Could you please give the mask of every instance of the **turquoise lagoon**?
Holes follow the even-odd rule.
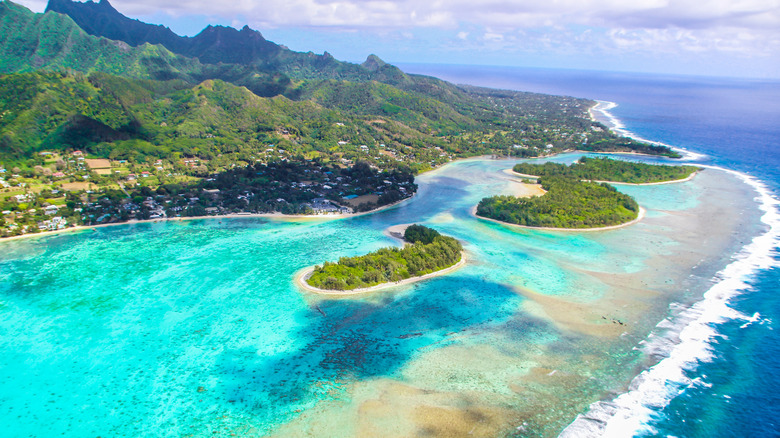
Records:
[[[602,232],[560,232],[517,229],[473,218],[469,211],[483,196],[511,192],[514,183],[504,171],[516,161],[473,159],[454,163],[419,177],[419,194],[394,208],[369,215],[337,220],[216,219],[120,225],[88,231],[0,243],[0,412],[6,437],[255,436],[382,437],[437,436],[555,436],[592,403],[624,392],[632,378],[660,359],[644,346],[649,336],[661,336],[665,327],[656,325],[702,297],[714,277],[749,240],[763,231],[753,189],[729,173],[709,168],[687,183],[652,186],[619,186],[649,211],[646,218],[636,225]],[[323,297],[300,290],[293,281],[296,272],[308,266],[396,244],[381,232],[392,224],[424,223],[461,240],[469,254],[469,264],[451,274],[381,292],[341,298]],[[554,160],[569,163],[580,156],[569,153]]]

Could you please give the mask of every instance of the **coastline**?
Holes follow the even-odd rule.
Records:
[[[171,217],[141,220],[130,220],[130,221],[91,225],[81,225],[53,231],[45,231],[37,233],[29,233],[16,236],[0,237],[0,242],[41,237],[53,236],[65,233],[87,231],[93,231],[98,228],[127,225],[174,221],[182,222],[194,220],[217,219],[254,218],[276,219],[283,220],[317,220],[328,221],[362,216],[375,213],[395,207],[410,199],[415,198],[416,194],[391,204],[389,204],[364,212],[348,214],[295,215],[278,213],[252,213],[248,214],[234,213],[222,215],[206,216]]]
[[[660,185],[680,183],[690,181],[700,172],[698,170],[687,177],[682,179],[666,181],[647,183],[631,183],[608,181],[601,181],[597,180],[592,182],[602,183],[606,183],[618,185],[641,186],[647,186]]]
[[[409,226],[413,225],[413,223],[409,223],[407,224],[400,224],[388,227],[383,232],[384,235],[398,241],[402,246],[406,243],[403,238],[405,231]]]
[[[604,124],[611,131],[634,140],[654,145],[667,147],[681,154],[680,160],[685,161],[698,161],[706,157],[706,155],[690,151],[685,149],[660,142],[646,139],[628,130],[620,120],[609,111],[619,105],[615,102],[595,100],[596,104],[588,109],[588,113],[592,121]],[[605,120],[600,120],[594,115],[594,111],[601,113]],[[625,154],[635,154],[629,152]]]
[[[224,215],[176,217],[171,217],[142,220],[135,220],[93,225],[81,225],[58,230],[24,234],[16,236],[0,237],[0,242],[58,235],[63,233],[87,231],[105,227],[158,222],[165,221],[183,221],[208,219],[259,218],[287,220],[321,220],[326,221],[357,217],[390,209],[399,205],[415,197],[417,192],[411,196],[393,203],[360,213],[343,214],[301,215],[274,213],[253,213],[247,214],[233,213]],[[435,174],[447,165],[458,162],[472,160],[514,160],[518,158],[497,158],[491,155],[483,155],[453,160],[439,167],[422,172],[417,176]],[[594,181],[613,184],[632,185],[653,185],[685,182],[690,180],[699,172],[695,172],[687,178],[678,180],[652,183],[625,183],[606,181]],[[539,176],[516,173],[511,168],[504,171],[507,175],[524,178],[539,178]],[[633,152],[606,152],[602,154],[618,154],[652,156]],[[575,150],[576,151],[564,151],[560,153],[578,152],[585,153],[601,153]],[[561,154],[555,154],[536,158],[549,158]],[[596,104],[589,112],[597,106]]]
[[[656,357],[641,373],[634,376],[623,391],[595,400],[584,410],[560,433],[560,437],[577,437],[585,434],[603,436],[619,435],[628,431],[637,431],[654,423],[648,420],[657,409],[664,409],[679,395],[678,391],[669,389],[690,384],[692,376],[701,376],[697,366],[716,353],[719,341],[725,334],[720,330],[724,323],[732,321],[742,322],[741,330],[766,317],[764,313],[743,313],[733,307],[735,298],[748,292],[756,293],[744,278],[778,265],[772,255],[780,239],[780,203],[766,184],[757,178],[742,172],[711,165],[701,165],[706,168],[722,171],[745,184],[757,203],[758,220],[764,228],[747,240],[737,240],[736,252],[726,251],[731,256],[716,270],[700,278],[710,279],[695,298],[681,306],[672,316],[661,320],[646,338],[647,342],[641,350],[645,354]],[[687,234],[689,245],[695,245],[711,233],[706,220],[700,220],[701,227],[694,223]],[[652,396],[652,408],[642,402]],[[742,227],[742,219],[732,222]],[[703,219],[715,214],[702,214]]]
[[[646,210],[640,206],[637,218],[636,218],[631,221],[621,224],[604,227],[590,228],[566,228],[544,227],[538,227],[514,224],[509,223],[494,219],[483,217],[476,214],[477,206],[475,205],[470,210],[470,214],[477,219],[496,223],[505,226],[531,230],[555,231],[568,232],[592,232],[613,230],[630,226],[639,222],[646,216]]]
[[[24,234],[16,236],[0,237],[0,242],[31,238],[52,236],[64,233],[85,231],[103,227],[157,222],[162,221],[176,221],[231,218],[260,218],[290,220],[334,220],[360,216],[370,214],[389,209],[415,197],[417,192],[411,196],[394,203],[363,212],[348,214],[297,215],[275,213],[255,213],[247,214],[233,213],[224,215],[204,216],[172,217],[142,220],[135,220],[93,225],[81,225],[58,230]],[[644,139],[626,130],[619,121],[608,111],[618,106],[616,102],[598,101],[587,110],[592,121],[599,122],[593,112],[601,112],[614,126],[608,128],[621,134],[639,141],[665,146],[684,154],[684,160],[696,160],[705,156],[662,143]],[[422,172],[416,176],[436,174],[447,165],[458,162],[472,160],[517,160],[517,157],[497,157],[493,155],[481,155],[455,159],[437,167]],[[633,152],[595,152],[574,149],[563,151],[555,154],[533,157],[537,159],[554,157],[561,154],[573,152],[585,153],[623,155],[637,155],[654,157],[656,155]],[[632,185],[651,185],[677,183],[691,180],[699,172],[695,172],[687,178],[678,180],[652,183],[624,183],[608,181],[594,181],[613,184]],[[539,176],[516,173],[512,169],[508,169],[504,172],[513,176],[528,178],[539,178]],[[599,108],[602,104],[606,108]]]
[[[461,254],[461,259],[455,264],[446,268],[426,274],[422,276],[412,277],[397,282],[383,283],[366,288],[360,288],[342,291],[321,289],[309,285],[306,280],[313,271],[316,265],[305,268],[296,272],[294,281],[297,286],[307,291],[322,295],[330,295],[334,296],[349,295],[355,295],[383,290],[415,283],[432,278],[450,273],[466,265],[468,259],[466,251],[462,249]]]

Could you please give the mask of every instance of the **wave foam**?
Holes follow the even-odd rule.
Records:
[[[615,102],[603,101],[597,101],[597,105],[591,108],[591,117],[605,124],[612,131],[623,136],[628,137],[641,142],[659,146],[664,146],[676,151],[682,155],[681,160],[688,161],[699,161],[707,157],[706,155],[694,152],[675,146],[670,145],[660,142],[646,139],[628,130],[619,118],[609,111],[613,109],[619,105]],[[594,116],[594,112],[599,114],[601,117]]]
[[[663,358],[656,365],[644,371],[632,380],[628,391],[620,395],[610,402],[600,401],[592,404],[587,413],[579,415],[559,436],[564,437],[621,437],[647,433],[653,434],[657,433],[648,423],[656,413],[668,405],[670,401],[688,388],[705,384],[699,379],[691,379],[688,375],[696,369],[700,363],[711,361],[713,357],[712,341],[721,336],[714,326],[730,320],[745,320],[743,327],[761,320],[758,314],[747,316],[730,307],[729,302],[736,296],[750,289],[749,282],[758,271],[778,266],[775,258],[780,241],[780,202],[773,197],[768,187],[751,176],[727,169],[721,169],[736,175],[756,190],[760,208],[764,213],[760,220],[769,226],[768,231],[756,237],[735,256],[730,264],[716,274],[715,283],[704,295],[702,300],[687,309],[681,310],[677,316],[663,320],[655,328],[664,335],[653,334],[645,341],[643,349],[652,356]]]

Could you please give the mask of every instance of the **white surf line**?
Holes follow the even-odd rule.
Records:
[[[682,156],[681,160],[688,161],[698,161],[706,158],[706,154],[697,153],[675,146],[656,141],[646,139],[628,130],[620,119],[609,111],[613,109],[619,105],[615,102],[603,101],[597,101],[597,105],[590,109],[592,119],[599,121],[593,114],[594,111],[600,114],[607,122],[607,127],[614,132],[629,138],[654,145],[667,147],[675,151],[679,152]]]
[[[714,326],[732,320],[754,321],[756,317],[743,314],[728,306],[733,298],[750,290],[752,286],[750,282],[758,272],[780,265],[775,259],[780,245],[780,204],[765,184],[757,179],[744,173],[712,166],[705,166],[731,173],[756,190],[760,209],[764,212],[760,220],[769,226],[768,231],[756,237],[733,257],[733,261],[714,276],[714,285],[704,294],[702,299],[672,319],[666,318],[655,327],[665,335],[650,334],[643,348],[647,354],[662,354],[666,357],[631,380],[628,391],[609,401],[601,401],[591,404],[588,412],[579,415],[559,436],[564,437],[622,437],[635,435],[641,431],[657,433],[649,424],[655,414],[665,407],[684,390],[695,385],[708,385],[700,379],[690,379],[686,373],[696,371],[699,364],[713,360],[712,341],[720,335]]]

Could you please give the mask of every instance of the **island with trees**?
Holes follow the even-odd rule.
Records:
[[[637,219],[640,210],[638,205],[632,197],[619,192],[607,183],[584,182],[572,177],[556,176],[541,178],[541,184],[546,193],[542,196],[526,198],[519,198],[512,196],[498,196],[483,198],[478,205],[476,211],[477,216],[521,226],[552,228],[572,228],[576,229],[609,227],[626,223]]]
[[[569,166],[558,163],[549,162],[542,164],[520,163],[513,166],[513,171],[522,175],[543,177],[548,176],[560,176],[573,177],[581,180],[614,182],[619,183],[644,184],[686,180],[701,169],[695,166],[663,165],[657,165],[602,158],[595,158],[583,157]]]
[[[379,286],[390,285],[400,282],[411,282],[459,265],[463,262],[463,248],[455,238],[442,235],[436,230],[420,225],[410,225],[404,232],[405,247],[401,248],[395,247],[387,247],[361,256],[340,258],[337,263],[326,262],[322,265],[306,271],[298,277],[301,284],[308,289],[325,293],[342,292],[351,293],[377,289]]]
[[[480,217],[520,226],[561,229],[599,229],[624,225],[639,219],[642,210],[631,196],[619,192],[605,181],[636,184],[652,184],[687,180],[700,169],[693,166],[677,166],[655,165],[600,158],[583,157],[578,161],[568,166],[550,162],[542,164],[520,163],[513,167],[513,171],[523,176],[536,178],[546,192],[543,196],[524,198],[509,196],[496,196],[483,198],[476,208],[475,214]]]

